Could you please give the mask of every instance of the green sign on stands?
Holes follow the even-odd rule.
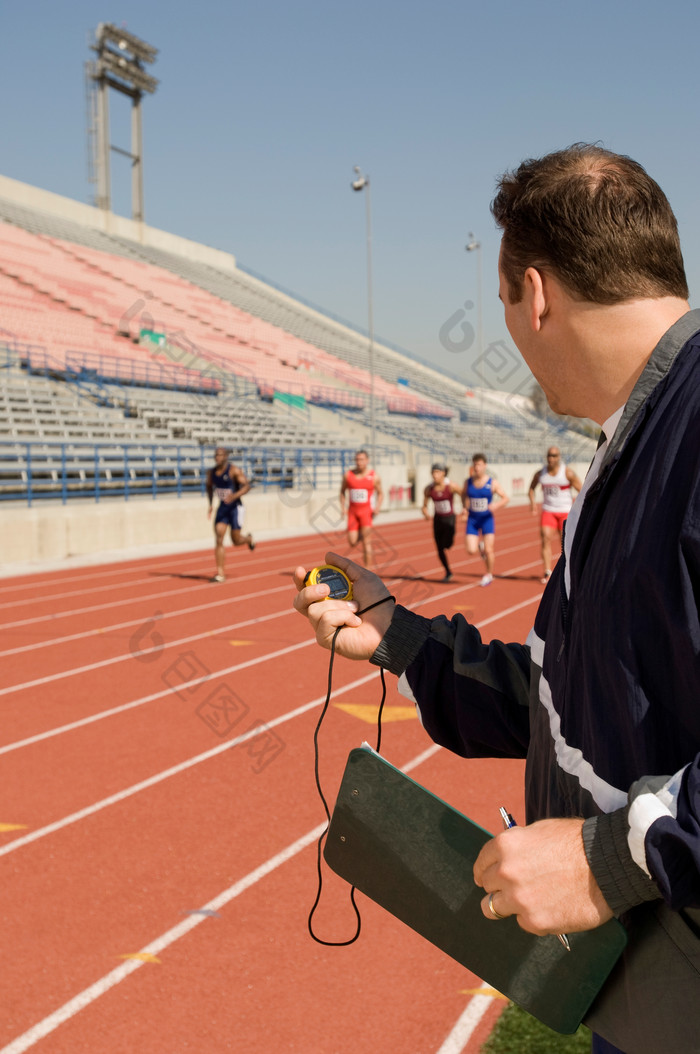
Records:
[[[164,347],[167,342],[166,334],[148,329],[140,329],[140,341],[150,343],[158,347]]]
[[[273,397],[273,401],[278,401],[294,408],[303,409],[306,407],[306,398],[301,395],[296,395],[289,393],[275,391]]]

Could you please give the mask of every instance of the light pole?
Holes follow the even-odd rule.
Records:
[[[354,170],[356,177],[351,184],[353,191],[365,191],[366,211],[367,274],[368,318],[370,390],[370,429],[371,433],[370,452],[370,460],[373,467],[375,463],[375,407],[374,390],[375,382],[374,359],[373,308],[372,279],[372,239],[371,216],[371,197],[369,176],[363,175],[359,167],[355,165]]]
[[[482,290],[482,245],[480,241],[475,240],[473,232],[469,232],[469,241],[465,248],[467,252],[477,252],[477,361],[481,363],[483,351],[483,313]],[[480,443],[481,449],[484,454],[484,412],[483,389],[483,377],[480,389]]]

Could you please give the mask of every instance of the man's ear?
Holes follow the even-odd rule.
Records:
[[[533,332],[539,332],[548,309],[545,278],[541,271],[533,267],[528,267],[525,272],[523,282],[523,298],[527,306],[530,325]]]

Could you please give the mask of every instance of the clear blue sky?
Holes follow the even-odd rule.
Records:
[[[88,202],[83,66],[90,53],[87,39],[100,21],[122,25],[161,50],[152,72],[162,83],[144,105],[145,206],[148,223],[232,252],[241,264],[362,327],[367,324],[364,196],[350,190],[354,164],[370,175],[372,189],[375,332],[472,382],[476,349],[445,351],[439,333],[448,319],[475,323],[476,255],[463,250],[471,230],[483,244],[484,343],[509,341],[497,296],[496,267],[499,237],[488,211],[496,176],[519,161],[580,140],[595,140],[641,161],[666,191],[678,215],[692,297],[700,284],[700,227],[697,42],[700,37],[700,5],[689,0],[652,4],[646,0],[483,2],[357,0],[353,3],[324,0],[183,3],[30,0],[16,4],[0,0],[0,80],[3,102],[1,173]],[[112,175],[115,212],[130,214],[128,161],[114,154]],[[113,144],[129,148],[127,101],[111,93]],[[460,348],[465,342],[458,324],[452,338]]]

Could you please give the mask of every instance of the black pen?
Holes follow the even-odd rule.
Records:
[[[511,814],[507,812],[505,808],[501,806],[499,810],[504,827],[507,830],[516,826],[517,825]],[[567,951],[571,950],[570,944],[566,934],[556,934],[557,938]]]

